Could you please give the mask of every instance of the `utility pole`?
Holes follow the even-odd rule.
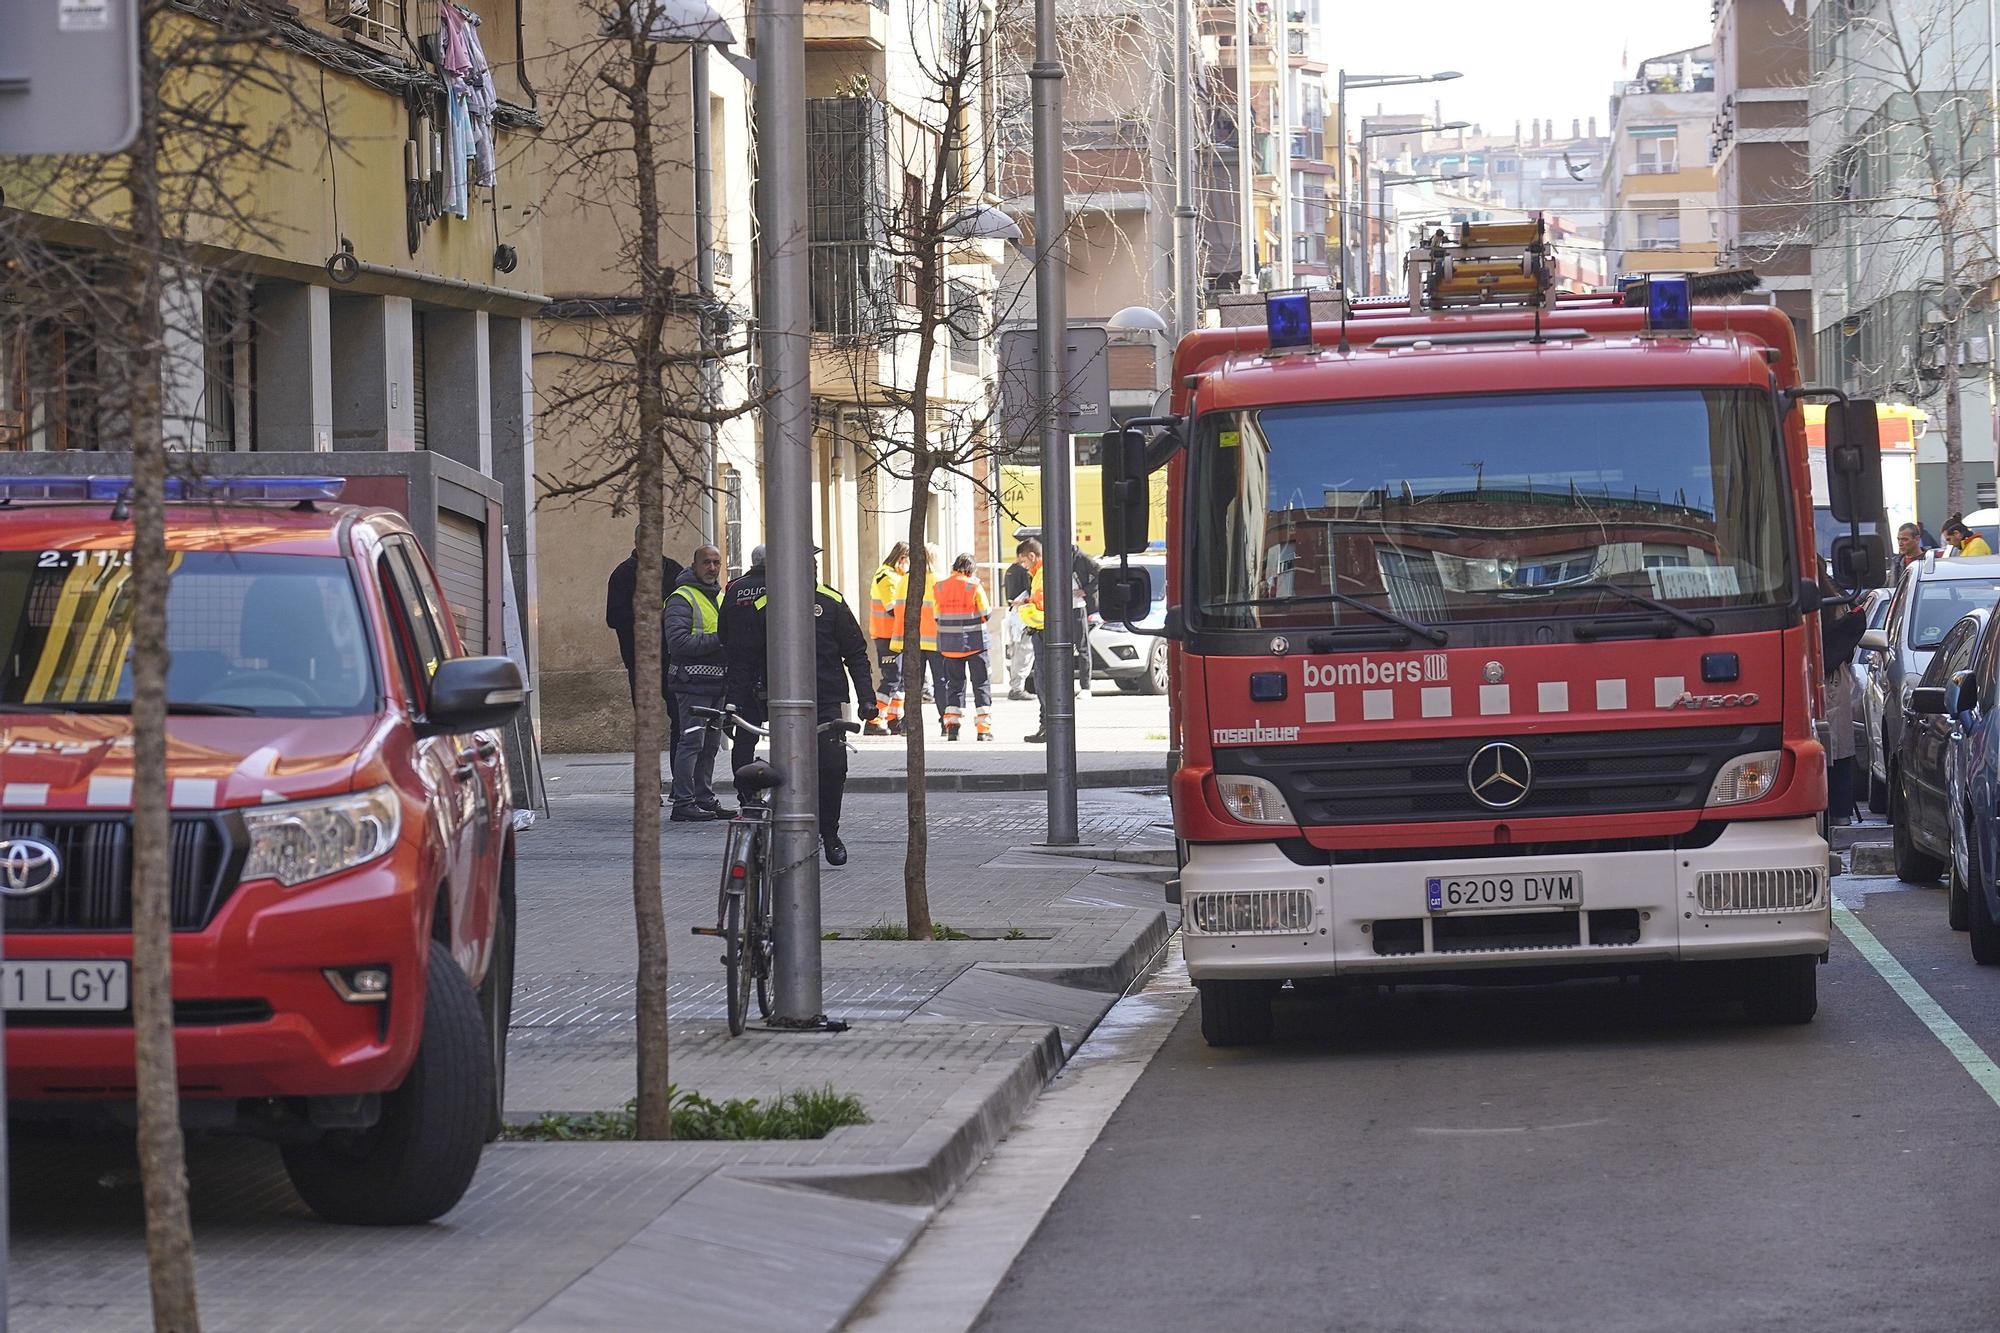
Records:
[[[1237,174],[1240,231],[1239,288],[1245,294],[1259,289],[1254,188],[1254,149],[1255,119],[1251,104],[1249,0],[1234,0],[1237,127]]]
[[[717,368],[709,353],[712,346],[715,279],[713,235],[713,204],[710,153],[711,118],[708,45],[690,44],[695,241],[699,303],[697,330],[700,359],[697,367],[698,403],[705,412],[711,410],[717,400]],[[717,505],[716,428],[712,422],[701,424],[702,466],[700,509],[703,542],[720,545]],[[727,560],[739,559],[740,552],[725,552]]]
[[[1196,328],[1200,312],[1197,221],[1198,214],[1194,198],[1194,166],[1193,159],[1196,62],[1191,32],[1193,0],[1175,0],[1177,69],[1175,82],[1177,86],[1176,130],[1174,150],[1176,183],[1175,220],[1176,233],[1175,316],[1175,337],[1184,337]]]
[[[769,4],[755,7],[756,59],[755,108],[758,134],[763,367],[769,397],[763,411],[768,607],[768,705],[772,759],[788,779],[774,794],[773,854],[776,862],[773,1023],[807,1028],[823,1022],[817,797],[817,761],[811,499],[812,451],[809,370],[808,239],[805,200],[806,181],[803,10],[797,5]]]
[[[1042,451],[1042,538],[1045,564],[1042,672],[1039,684],[1048,757],[1047,842],[1052,846],[1078,843],[1074,698],[1071,449],[1067,415],[1065,190],[1062,168],[1062,70],[1059,57],[1056,0],[1035,0],[1035,60],[1031,68],[1037,310],[1037,375]]]
[[[1283,7],[1284,0],[1272,7],[1277,36],[1274,62],[1277,73],[1274,146],[1279,208],[1278,224],[1279,248],[1275,286],[1284,291],[1295,286],[1292,143],[1292,118],[1289,14]]]

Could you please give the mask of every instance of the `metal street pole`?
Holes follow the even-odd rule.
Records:
[[[713,203],[710,155],[711,131],[709,49],[705,44],[690,45],[696,267],[700,306],[697,329],[701,358],[697,368],[698,403],[705,412],[717,401],[716,386],[717,369],[708,355],[712,342],[712,311],[715,276],[713,250]],[[703,542],[719,545],[716,489],[716,431],[712,422],[700,425],[702,448],[702,489],[700,501]],[[741,552],[725,552],[728,560],[739,560]]]
[[[1368,261],[1370,213],[1368,207],[1369,141],[1367,117],[1361,119],[1357,148],[1357,197],[1359,253],[1362,259],[1360,278],[1361,295],[1374,296],[1372,275]]]
[[[809,365],[810,319],[808,297],[803,11],[798,5],[770,4],[755,7],[756,59],[755,109],[758,135],[763,372],[769,397],[763,411],[768,609],[768,708],[773,762],[787,775],[774,800],[775,903],[774,1023],[808,1027],[823,1020],[817,792],[811,493],[812,455]]]
[[[1348,76],[1344,68],[1337,72],[1335,120],[1336,154],[1336,183],[1337,207],[1340,224],[1338,235],[1339,253],[1338,274],[1342,297],[1346,297],[1349,291],[1349,275],[1348,256],[1350,240],[1350,206],[1347,192],[1345,119],[1346,121]]]
[[[1237,144],[1237,178],[1240,210],[1239,287],[1242,292],[1255,292],[1258,288],[1256,222],[1254,190],[1254,114],[1251,104],[1249,37],[1249,0],[1236,0],[1234,14],[1235,24]]]
[[[1380,272],[1384,295],[1392,294],[1395,290],[1388,267],[1389,259],[1388,231],[1389,219],[1387,192],[1390,175],[1386,171],[1377,175],[1377,206],[1378,228],[1377,237],[1378,267]],[[1372,291],[1373,279],[1371,275],[1370,286]]]
[[[1277,70],[1275,144],[1279,202],[1279,258],[1277,266],[1277,288],[1288,290],[1294,286],[1295,247],[1293,209],[1292,124],[1290,47],[1290,26],[1283,6],[1274,6],[1274,15],[1278,36],[1274,61]]]
[[[1031,69],[1037,308],[1037,374],[1042,452],[1042,539],[1045,559],[1043,657],[1039,687],[1048,757],[1047,843],[1073,846],[1078,840],[1074,699],[1071,450],[1066,410],[1065,193],[1062,165],[1062,72],[1057,43],[1057,0],[1035,0],[1035,60]]]
[[[1177,93],[1175,149],[1176,200],[1175,205],[1176,242],[1175,308],[1176,337],[1184,336],[1195,329],[1199,319],[1197,211],[1194,196],[1193,145],[1194,141],[1195,61],[1191,32],[1193,0],[1176,0],[1176,89]]]

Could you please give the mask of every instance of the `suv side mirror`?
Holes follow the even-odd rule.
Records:
[[[1943,715],[1947,713],[1947,688],[1943,686],[1917,686],[1909,691],[1910,711],[1920,715]]]
[[[503,725],[514,717],[526,700],[526,690],[519,668],[510,657],[457,657],[440,662],[432,676],[423,731],[428,734],[461,734]]]
[[[1878,628],[1872,628],[1864,632],[1857,646],[1863,651],[1886,652],[1889,646],[1885,630]]]
[[[1835,538],[1831,546],[1830,560],[1836,581],[1844,587],[1855,590],[1883,587],[1887,560],[1887,550],[1882,536],[1876,532],[1842,534]],[[1879,504],[1880,477],[1877,471],[1876,484]]]
[[[1100,570],[1097,589],[1100,614],[1106,622],[1123,623],[1143,618],[1150,609],[1153,598],[1149,570],[1142,566],[1105,567]]]
[[[1100,453],[1105,554],[1113,556],[1144,552],[1149,544],[1150,503],[1145,432],[1127,425],[1102,436]]]
[[[1828,404],[1825,422],[1826,466],[1829,506],[1833,518],[1840,523],[1874,524],[1882,521],[1884,503],[1877,405],[1868,399],[1841,399]]]

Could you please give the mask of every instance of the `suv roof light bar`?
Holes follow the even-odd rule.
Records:
[[[345,478],[316,476],[257,476],[193,477],[169,476],[165,482],[165,497],[170,501],[310,503],[338,499],[347,483]],[[132,482],[129,475],[94,475],[86,476],[0,476],[0,502],[45,501],[118,502],[129,498]]]

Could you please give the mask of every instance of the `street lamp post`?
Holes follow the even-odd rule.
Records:
[[[1338,267],[1343,297],[1349,289],[1350,215],[1351,210],[1347,194],[1346,149],[1346,132],[1347,91],[1351,88],[1367,88],[1424,84],[1454,80],[1463,76],[1458,71],[1444,71],[1427,75],[1350,75],[1344,68],[1337,75],[1336,124],[1336,180],[1337,204],[1341,221],[1339,237],[1340,261]]]
[[[1358,164],[1357,201],[1360,212],[1358,230],[1361,237],[1363,258],[1367,254],[1370,220],[1368,209],[1369,139],[1468,128],[1470,122],[1454,121],[1435,124],[1424,122],[1415,125],[1370,127],[1364,117],[1358,136]],[[1364,262],[1361,286],[1363,295],[1375,296],[1372,268]],[[1386,266],[1383,271],[1385,288],[1388,288]]]

